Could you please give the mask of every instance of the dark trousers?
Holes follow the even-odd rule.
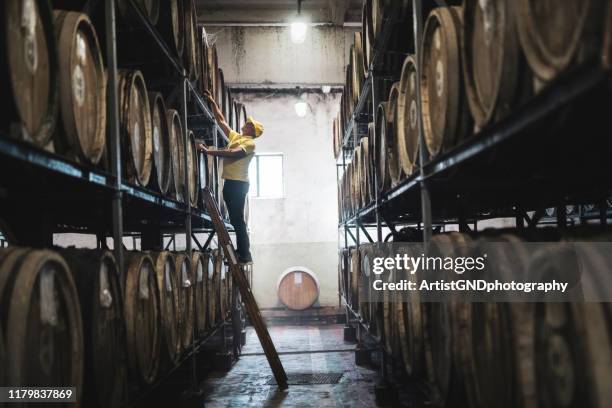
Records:
[[[239,257],[243,258],[250,258],[250,244],[244,217],[244,211],[246,198],[249,188],[249,182],[233,180],[225,180],[223,190],[223,197],[228,210],[230,221],[235,230],[237,243],[237,252]]]

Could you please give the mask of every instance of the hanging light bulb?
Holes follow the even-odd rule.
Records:
[[[305,41],[307,33],[308,28],[307,21],[301,15],[301,0],[298,0],[298,13],[296,19],[292,22],[290,30],[291,34],[291,39],[294,44],[301,44]]]
[[[298,117],[302,118],[306,116],[308,108],[308,104],[306,102],[302,101],[298,101],[295,105],[295,111]]]

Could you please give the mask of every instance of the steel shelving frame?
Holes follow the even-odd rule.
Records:
[[[113,237],[113,249],[123,284],[125,278],[123,237],[140,235],[143,250],[164,250],[164,237],[171,236],[168,247],[178,234],[185,234],[186,253],[190,253],[195,242],[199,250],[205,250],[211,243],[214,233],[211,217],[206,211],[191,206],[188,202],[190,195],[187,171],[185,177],[184,203],[139,186],[130,184],[123,179],[122,174],[117,85],[118,75],[116,0],[107,0],[103,2],[107,80],[107,144],[110,167],[106,170],[80,163],[8,135],[0,135],[0,168],[5,175],[20,175],[16,177],[3,177],[0,189],[0,208],[5,214],[18,215],[18,221],[12,220],[19,228],[12,228],[20,235],[16,243],[39,247],[52,247],[54,232],[92,233],[98,235],[98,245],[105,248],[107,235]],[[204,99],[187,77],[185,69],[157,30],[148,20],[133,0],[127,0],[130,10],[160,55],[172,68],[174,78],[170,80],[174,88],[171,98],[178,98],[182,120],[184,142],[187,147],[187,130],[190,124],[217,145],[222,132]],[[201,347],[223,328],[229,325],[228,321],[232,316],[229,312],[218,324],[194,342],[181,359],[179,366],[190,360],[192,364],[191,391],[198,395],[197,371],[195,355]],[[165,374],[152,386],[135,395],[129,395],[128,405],[134,404],[160,384],[176,369],[178,365]],[[102,13],[102,1],[88,0],[82,10],[89,12],[95,9]],[[208,233],[207,241],[202,246],[195,237],[195,232]],[[225,221],[228,230],[233,230],[229,222]],[[215,158],[215,176],[218,164]],[[187,148],[183,160],[187,161]],[[3,243],[7,238],[16,238],[2,236]]]
[[[587,60],[563,74],[500,122],[481,130],[455,148],[431,159],[424,144],[422,116],[418,114],[419,161],[426,164],[388,191],[380,192],[374,179],[375,199],[338,224],[341,248],[359,247],[364,242],[383,242],[384,227],[394,233],[398,226],[411,226],[422,230],[425,245],[431,239],[433,228],[450,224],[458,225],[461,232],[476,230],[478,220],[501,218],[515,218],[517,228],[535,228],[539,223],[555,225],[559,228],[596,219],[602,224],[608,223],[612,216],[605,199],[612,194],[612,178],[606,176],[612,173],[612,142],[608,141],[612,126],[604,108],[612,103],[609,70],[598,60]],[[363,135],[355,131],[355,124],[375,118],[377,105],[386,99],[388,95],[381,95],[379,83],[386,79],[380,65],[398,14],[393,8],[386,11],[381,33],[374,47],[375,54],[353,114],[344,130],[342,151],[336,161],[338,181],[352,158],[354,148]],[[422,65],[422,39],[424,22],[430,10],[439,5],[433,0],[412,0],[412,24],[418,79]],[[340,303],[345,306],[348,321],[367,333],[370,328],[340,295]],[[580,207],[579,215],[565,216],[565,205],[570,204],[582,205],[596,202],[596,210],[585,211]],[[590,158],[580,161],[584,168],[571,168],[572,158]],[[545,217],[545,209],[555,207],[557,217]],[[417,80],[418,111],[421,112],[420,84]],[[560,124],[550,128],[553,116]],[[383,352],[383,380],[386,375]],[[365,112],[369,105],[373,112]]]

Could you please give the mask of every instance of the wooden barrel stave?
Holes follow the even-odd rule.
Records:
[[[195,278],[194,297],[196,312],[195,318],[196,328],[196,332],[201,335],[206,332],[207,324],[206,306],[207,296],[207,257],[203,252],[194,251],[191,256],[192,274]]]
[[[402,70],[401,79],[399,87],[400,94],[398,100],[397,112],[396,141],[398,159],[404,174],[411,175],[418,165],[419,140],[418,125],[419,116],[417,88],[418,82],[416,66],[416,62],[413,55],[409,55],[405,60]]]
[[[219,287],[218,285],[220,280],[219,275],[220,268],[218,267],[219,259],[219,249],[215,249],[211,251],[208,264],[208,280],[207,284],[208,304],[208,320],[211,327],[216,325],[219,321],[218,317],[219,299]]]
[[[385,134],[386,139],[385,143],[389,177],[391,182],[391,186],[395,186],[400,182],[404,175],[398,155],[397,136],[398,128],[400,125],[398,122],[398,108],[400,93],[400,83],[396,82],[392,86],[389,94],[388,109],[386,112],[387,130]]]
[[[64,249],[59,252],[68,264],[78,292],[82,317],[85,352],[83,402],[83,406],[119,406],[124,400],[126,396],[127,375],[124,321],[123,316],[123,300],[119,272],[112,253],[108,251]]]
[[[160,302],[161,319],[163,336],[162,337],[161,357],[171,366],[177,364],[179,360],[181,350],[179,305],[176,267],[174,255],[170,252],[164,251],[151,254],[154,263]]]
[[[188,130],[188,148],[187,155],[188,159],[187,164],[188,178],[190,198],[190,203],[192,207],[197,207],[199,195],[199,166],[198,153],[195,136],[192,130]]]
[[[106,140],[106,78],[101,51],[95,29],[86,14],[59,10],[54,12],[58,48],[60,97],[62,130],[54,137],[56,152],[62,152],[83,161],[94,164],[98,163],[103,153]]]
[[[177,272],[177,286],[179,290],[179,299],[180,329],[180,339],[183,350],[187,349],[191,344],[193,339],[194,317],[194,279],[192,275],[192,269],[190,264],[190,260],[184,253],[177,253],[175,256],[175,268]]]
[[[126,324],[128,359],[130,372],[134,379],[145,384],[152,384],[158,375],[161,337],[161,320],[159,294],[155,272],[155,267],[152,259],[148,254],[132,252],[127,254],[126,259],[125,307],[124,312]]]
[[[33,250],[14,247],[0,250],[0,322],[6,337],[6,367],[7,383],[13,386],[64,387],[77,387],[77,407],[81,404],[83,381],[84,360],[83,329],[78,294],[67,264],[59,254],[46,250]]]
[[[389,107],[387,102],[381,102],[378,107],[376,115],[375,126],[375,141],[374,145],[375,149],[375,155],[378,161],[375,168],[378,191],[381,192],[385,192],[391,185],[391,180],[389,168],[389,161],[387,144],[389,140],[387,136],[389,129],[387,119]]]
[[[123,164],[126,171],[126,177],[129,182],[145,186],[149,183],[152,165],[152,130],[150,109],[148,96],[144,79],[140,71],[119,70],[118,77],[120,130],[123,155]]]
[[[463,140],[471,130],[470,116],[463,83],[461,58],[462,12],[460,7],[438,7],[431,12],[426,23],[423,36],[423,67],[420,78],[421,94],[421,103],[424,137],[430,156],[434,157],[455,146]]]
[[[3,130],[42,147],[48,144],[55,130],[59,104],[59,94],[56,43],[54,37],[52,12],[49,3],[44,1],[24,1],[10,0],[3,3],[0,9],[0,19],[4,28],[0,37],[0,50],[3,60],[0,70],[2,88],[7,95],[9,100],[2,121]]]
[[[172,174],[169,191],[173,197],[179,201],[184,202],[184,160],[183,158],[184,144],[182,122],[181,118],[178,112],[173,109],[168,109],[166,115],[168,124],[170,145],[170,152],[171,172]]]
[[[184,0],[166,0],[160,2],[159,21],[158,19],[157,27],[166,41],[172,48],[178,56],[182,56],[184,51],[185,44],[185,39],[184,35],[185,31]]]
[[[170,189],[170,184],[172,181],[172,148],[174,144],[170,137],[170,126],[164,101],[162,95],[156,92],[148,92],[149,102],[151,110],[153,166],[150,183],[164,195],[166,195]]]
[[[197,21],[197,12],[194,0],[183,0],[184,12],[184,17],[185,21],[184,25],[185,29],[185,46],[183,56],[183,62],[188,76],[191,81],[194,81],[198,79],[199,71],[198,69],[199,65],[198,59],[200,50],[198,45],[202,39],[198,38]]]

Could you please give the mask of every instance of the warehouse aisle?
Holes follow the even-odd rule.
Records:
[[[337,384],[302,385],[290,385],[289,390],[285,392],[278,391],[276,385],[268,383],[272,375],[254,330],[250,326],[247,335],[247,344],[243,350],[243,355],[229,373],[214,373],[205,381],[204,390],[207,396],[206,407],[240,407],[245,406],[268,407],[371,407],[376,406],[374,395],[376,372],[370,368],[357,367],[354,362],[353,344],[348,344],[343,341],[343,325],[311,326],[284,326],[270,327],[271,336],[281,354],[280,356],[290,380],[293,374],[342,374]]]

